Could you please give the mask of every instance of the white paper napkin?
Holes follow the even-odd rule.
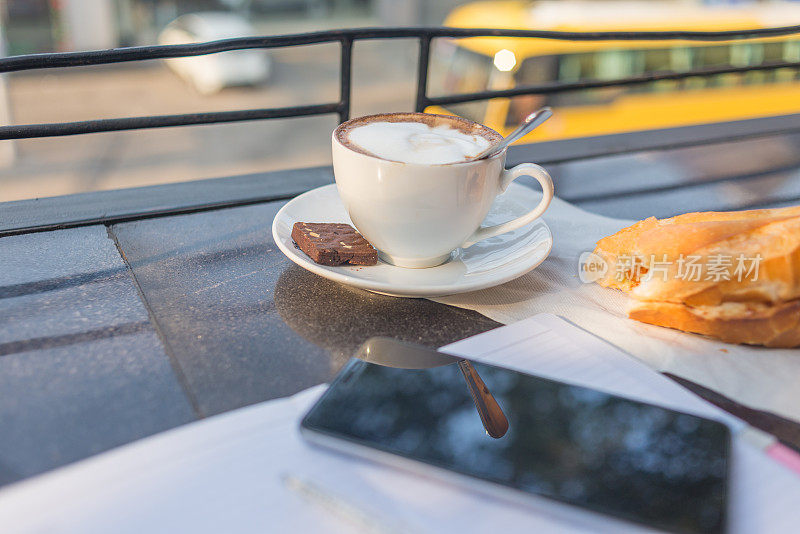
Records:
[[[544,217],[554,236],[554,247],[549,258],[532,272],[500,286],[479,291],[434,299],[439,302],[476,311],[494,320],[507,324],[541,313],[552,313],[563,317],[617,346],[656,369],[683,377],[714,390],[743,404],[800,421],[800,349],[772,349],[725,344],[701,336],[644,324],[628,319],[625,312],[626,296],[619,291],[603,288],[595,284],[583,284],[578,277],[578,258],[582,252],[592,250],[598,240],[634,222],[594,215],[556,198]],[[540,195],[531,189],[529,198],[519,199],[532,206]]]

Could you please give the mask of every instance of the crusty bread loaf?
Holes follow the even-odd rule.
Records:
[[[645,322],[713,336],[729,342],[787,347],[800,346],[800,206],[788,208],[734,212],[691,213],[661,220],[648,218],[599,241],[594,252],[604,259],[609,268],[599,281],[601,285],[626,291],[634,300],[629,312],[629,317]],[[689,260],[701,269],[687,276]]]
[[[629,317],[642,322],[710,336],[729,343],[759,345],[770,347],[800,347],[800,299],[785,303],[775,304],[729,302],[714,306],[700,306],[696,307],[668,302],[646,301],[632,301],[628,311]]]

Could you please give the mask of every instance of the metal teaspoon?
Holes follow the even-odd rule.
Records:
[[[472,161],[487,158],[500,152],[513,142],[522,137],[549,119],[552,115],[552,110],[548,107],[543,107],[527,116],[519,127],[497,143],[489,147],[468,161]]]

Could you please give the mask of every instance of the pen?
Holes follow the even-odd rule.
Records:
[[[747,426],[736,434],[744,441],[757,448],[773,460],[796,474],[800,476],[800,453],[782,444],[779,438],[775,435],[778,428],[787,426],[783,419],[777,415],[748,408],[716,392],[685,378],[668,373],[662,373],[666,377],[691,392],[744,422]]]

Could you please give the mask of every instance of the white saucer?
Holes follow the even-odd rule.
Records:
[[[540,219],[529,225],[514,231],[482,241],[466,249],[457,249],[445,264],[430,268],[414,269],[398,267],[381,261],[375,266],[325,266],[317,264],[295,246],[291,237],[291,231],[295,222],[339,222],[352,224],[340,200],[335,183],[309,191],[292,199],[275,216],[272,227],[273,238],[282,252],[294,263],[322,277],[355,287],[393,296],[408,297],[434,297],[466,292],[494,286],[516,278],[538,266],[548,255],[553,243],[551,232],[546,224]],[[539,201],[541,194],[524,186],[512,183],[506,192],[496,199],[485,224],[498,224],[523,214]]]

